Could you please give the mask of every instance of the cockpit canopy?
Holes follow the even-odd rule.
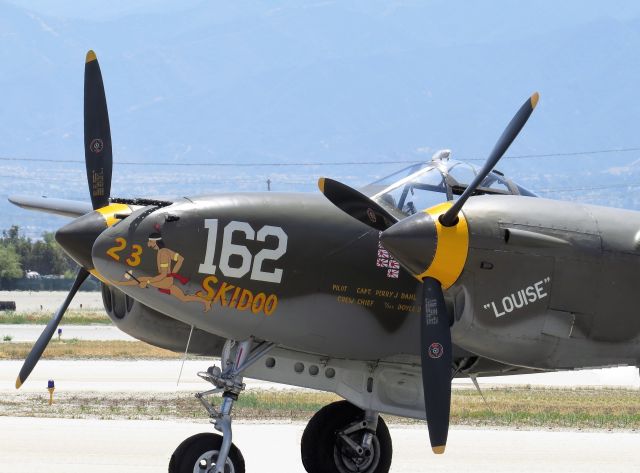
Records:
[[[429,162],[415,164],[368,185],[361,189],[363,193],[382,205],[399,218],[403,218],[417,212],[448,200],[454,200],[461,195],[479,171],[470,164],[449,159],[450,150],[442,150],[435,153]],[[535,196],[532,192],[513,182],[497,170],[493,170],[484,180],[473,195],[491,194]]]

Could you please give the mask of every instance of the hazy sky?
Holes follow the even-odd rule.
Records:
[[[101,19],[111,19],[131,14],[136,14],[177,11],[184,10],[198,4],[206,3],[202,0],[181,0],[177,1],[167,0],[112,0],[108,1],[92,0],[4,0],[9,3],[54,17],[85,19],[95,21]]]
[[[390,10],[399,6],[419,3],[437,5],[445,22],[450,22],[452,17],[456,17],[469,28],[473,29],[475,23],[495,21],[497,25],[514,13],[521,12],[520,21],[503,27],[517,29],[544,28],[548,25],[567,25],[584,23],[599,18],[608,17],[620,20],[626,20],[640,16],[640,2],[632,0],[612,0],[608,1],[596,0],[536,0],[524,2],[516,2],[508,0],[477,1],[407,0],[362,0],[358,1],[339,1],[343,4],[358,6],[369,4],[386,5]],[[77,18],[90,20],[109,19],[131,14],[148,14],[187,10],[193,7],[207,5],[213,9],[241,11],[276,9],[281,6],[311,7],[321,4],[337,3],[337,1],[307,1],[299,0],[277,1],[244,1],[184,0],[112,0],[107,2],[102,0],[2,0],[13,4],[52,16],[63,18]]]
[[[222,163],[375,162],[426,160],[436,148],[453,148],[454,157],[483,159],[524,98],[537,89],[541,95],[540,105],[508,153],[516,155],[567,153],[591,150],[639,147],[640,103],[636,87],[640,80],[640,2],[564,1],[513,2],[397,1],[309,2],[99,1],[0,0],[0,52],[3,105],[0,109],[0,156],[35,157],[53,160],[38,166],[39,176],[30,162],[0,162],[0,201],[10,192],[38,193],[71,198],[86,197],[82,163],[57,162],[82,159],[82,70],[87,49],[96,49],[104,75],[114,142],[114,192],[120,195],[179,195],[229,190],[260,190],[270,178],[275,189],[314,191],[318,175],[325,175],[359,185],[400,168],[402,164],[308,167],[132,168],[118,164],[129,161]],[[615,188],[550,195],[640,209],[640,194],[624,186],[640,182],[640,152],[502,160],[500,169],[534,190],[610,186]]]

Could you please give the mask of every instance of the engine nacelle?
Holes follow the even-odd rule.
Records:
[[[135,338],[155,346],[177,352],[184,352],[191,328],[190,326],[163,314],[131,298],[115,288],[102,284],[102,295],[104,308],[110,318],[119,329]],[[194,328],[189,347],[189,353],[214,357],[220,356],[225,340],[213,334]]]

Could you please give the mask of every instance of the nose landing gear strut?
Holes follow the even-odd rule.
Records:
[[[211,433],[197,434],[187,439],[176,449],[171,458],[169,466],[169,473],[245,473],[244,460],[239,450],[232,442],[232,407],[245,387],[242,373],[257,361],[273,347],[274,343],[264,342],[254,345],[253,337],[240,342],[229,340],[225,343],[221,359],[222,367],[212,366],[205,372],[199,372],[198,376],[213,385],[213,389],[195,394],[195,396],[207,411],[215,429],[221,432],[222,436]],[[222,404],[218,409],[206,396],[222,393]]]

